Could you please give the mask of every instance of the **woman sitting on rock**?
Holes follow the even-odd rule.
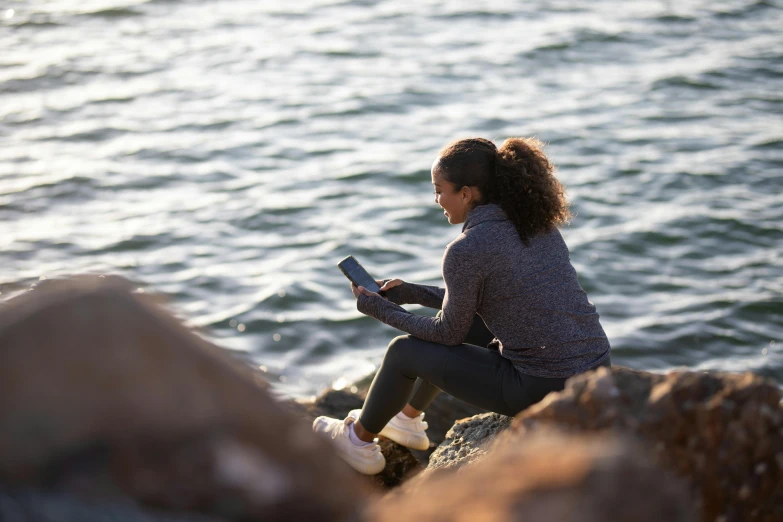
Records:
[[[391,341],[361,410],[351,411],[345,420],[317,417],[312,429],[331,435],[340,456],[359,472],[373,475],[382,471],[386,463],[374,438],[379,434],[410,448],[427,449],[429,445],[422,413],[441,390],[467,403],[511,417],[553,391],[562,390],[567,377],[610,363],[610,346],[595,308],[579,284],[566,244],[557,228],[570,217],[563,187],[554,175],[552,166],[535,138],[509,138],[499,149],[487,139],[475,138],[456,141],[442,150],[430,169],[436,199],[451,225],[464,223],[461,234],[446,247],[441,267],[446,289],[393,279],[383,281],[382,288],[387,298],[352,284],[359,311],[407,333]],[[442,310],[434,317],[411,314],[401,304],[417,304]]]

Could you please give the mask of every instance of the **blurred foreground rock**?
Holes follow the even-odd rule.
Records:
[[[172,515],[197,513],[225,520],[353,520],[364,496],[356,478],[323,441],[272,400],[255,374],[221,350],[195,335],[143,295],[132,293],[128,283],[118,278],[83,277],[65,281],[50,281],[0,306],[0,491],[44,490],[98,503],[127,502]]]
[[[368,518],[376,522],[395,522],[410,520],[434,522],[628,522],[690,522],[696,519],[683,482],[652,464],[643,449],[631,441],[611,436],[567,436],[555,433],[532,436],[494,449],[483,459],[458,471],[438,469],[425,477],[420,476],[391,493],[369,510]]]
[[[540,430],[560,429],[573,433],[606,433],[610,430],[634,436],[648,445],[651,453],[662,466],[687,479],[694,500],[704,522],[783,521],[783,410],[781,406],[781,391],[774,382],[751,373],[737,374],[717,372],[673,372],[661,375],[615,367],[611,370],[603,368],[569,379],[564,391],[548,395],[544,400],[516,416],[510,429],[499,436],[496,445],[522,445]]]
[[[87,502],[69,495],[26,491],[0,492],[0,521],[5,522],[219,522],[223,520],[192,513],[180,516],[156,512],[141,508],[131,501],[127,500],[111,502]]]

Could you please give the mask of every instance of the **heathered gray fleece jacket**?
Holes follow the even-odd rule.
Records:
[[[564,241],[557,228],[532,238],[527,247],[522,243],[513,224],[498,204],[487,204],[476,207],[469,212],[460,235],[446,247],[441,267],[446,289],[405,282],[387,292],[387,298],[360,295],[357,301],[358,311],[423,340],[453,346],[463,342],[477,312],[497,339],[493,342],[521,373],[539,377],[566,378],[599,365],[609,356],[610,347],[595,308],[579,284]],[[402,308],[401,304],[417,304],[443,310],[440,318],[413,314]]]

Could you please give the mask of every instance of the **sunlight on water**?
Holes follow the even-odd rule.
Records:
[[[388,342],[400,333],[358,313],[347,282],[334,265],[347,254],[355,255],[373,275],[439,285],[442,250],[461,230],[448,225],[432,198],[428,167],[439,149],[452,139],[476,134],[500,141],[510,135],[534,135],[543,140],[568,190],[576,218],[563,232],[584,288],[600,312],[617,364],[657,371],[678,367],[756,371],[782,381],[783,239],[782,11],[778,2],[642,2],[540,0],[533,2],[445,1],[302,2],[91,0],[13,2],[0,11],[0,133],[0,290],[4,300],[29,289],[38,280],[81,272],[118,273],[136,281],[139,291],[165,293],[176,312],[224,347],[262,367],[279,392],[303,397],[337,384],[344,388],[376,367]]]

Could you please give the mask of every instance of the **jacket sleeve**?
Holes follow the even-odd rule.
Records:
[[[442,305],[446,289],[433,286],[410,283],[403,280],[403,283],[386,291],[386,296],[388,300],[398,305],[409,304],[416,304],[435,309],[442,309]]]
[[[451,346],[462,344],[471,326],[480,301],[484,278],[476,255],[468,246],[467,242],[462,237],[448,246],[444,255],[443,266],[443,275],[446,286],[442,303],[442,313],[440,317],[430,317],[413,314],[391,301],[379,297],[360,295],[357,301],[357,308],[361,313],[374,317],[388,325],[399,329],[424,340]]]

